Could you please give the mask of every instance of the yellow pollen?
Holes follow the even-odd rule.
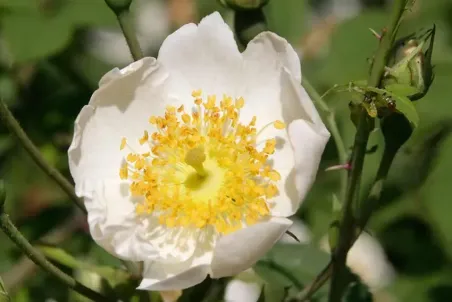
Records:
[[[235,105],[236,108],[239,109],[243,108],[244,104],[244,99],[241,97],[237,99]]]
[[[147,132],[145,129],[144,134],[139,140],[140,145],[142,145],[146,142],[148,141],[149,137],[148,130]]]
[[[181,118],[182,118],[183,122],[186,124],[188,124],[190,121],[191,120],[190,115],[186,114],[183,114]]]
[[[285,128],[286,126],[284,122],[278,120],[273,123],[273,124],[275,128],[280,130]]]
[[[120,146],[120,150],[123,150],[125,147],[127,143],[127,142],[126,138],[122,138]]]
[[[123,164],[123,165],[120,170],[120,177],[123,181],[124,180],[128,178],[128,170],[127,163]]]
[[[194,90],[192,93],[192,97],[197,98],[199,98],[202,94],[202,90],[200,89],[198,90]]]
[[[162,116],[151,116],[148,121],[157,130],[152,133],[145,132],[137,141],[149,150],[139,151],[144,153],[129,153],[125,155],[126,163],[119,168],[120,179],[131,181],[130,188],[131,196],[138,197],[136,201],[136,215],[149,215],[155,217],[159,223],[169,228],[178,227],[211,228],[218,233],[225,234],[236,231],[245,226],[254,224],[269,215],[273,200],[279,193],[276,183],[281,179],[280,174],[269,166],[268,159],[276,151],[276,142],[274,138],[266,140],[264,147],[258,147],[257,138],[262,130],[255,128],[257,117],[253,117],[244,123],[240,122],[240,111],[245,105],[245,101],[242,97],[234,98],[226,94],[221,97],[218,104],[216,95],[209,95],[204,100],[202,96],[202,90],[194,90],[192,94],[194,104],[198,106],[196,112],[186,112],[183,105],[177,107],[169,106]],[[280,121],[275,121],[266,126],[272,125],[277,129],[284,129],[285,125]],[[123,150],[128,143],[124,137],[119,148]]]

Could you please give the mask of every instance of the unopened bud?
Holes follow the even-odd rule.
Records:
[[[396,42],[391,50],[389,59],[390,65],[384,75],[383,80],[383,85],[386,89],[391,90],[391,86],[398,85],[397,91],[406,91],[406,96],[413,101],[422,98],[428,92],[433,80],[433,70],[431,62],[435,35],[435,25],[430,29],[422,32],[409,35],[400,39]]]
[[[105,0],[106,3],[115,14],[119,14],[121,12],[129,9],[131,4],[132,0]]]
[[[250,10],[262,8],[264,6],[270,1],[268,0],[220,0],[220,3],[225,6],[234,10]]]

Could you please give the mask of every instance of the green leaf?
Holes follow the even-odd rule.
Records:
[[[22,12],[2,16],[1,24],[3,37],[12,57],[13,61],[17,63],[36,60],[42,57],[48,56],[62,50],[69,43],[71,36],[71,24],[65,20],[63,15],[59,14],[52,16],[46,16],[32,12]]]
[[[15,63],[20,63],[32,61],[55,54],[64,49],[71,42],[73,31],[79,27],[84,26],[118,26],[114,14],[105,4],[103,0],[92,0],[88,1],[74,0],[66,1],[47,10],[36,5],[26,4],[36,1],[22,1],[16,5],[12,6],[10,11],[2,15],[1,22],[2,34],[8,49]]]
[[[61,13],[66,20],[70,21],[73,26],[115,26],[119,28],[116,17],[115,16],[111,9],[109,9],[104,0],[97,0],[83,1],[79,0],[77,1],[67,1]]]
[[[47,257],[54,261],[73,269],[84,270],[90,271],[95,273],[104,278],[110,282],[112,286],[124,282],[128,280],[130,276],[126,271],[105,266],[98,266],[91,264],[85,262],[77,259],[63,250],[58,248],[47,246],[38,246],[39,250]]]
[[[312,245],[302,244],[277,244],[268,252],[266,256],[255,265],[254,270],[263,280],[270,284],[286,287],[296,287],[299,291],[316,276],[327,264],[330,258],[327,253]]]
[[[390,92],[394,94],[405,96],[409,96],[415,94],[419,92],[417,88],[405,84],[401,84],[395,83],[394,84],[390,84],[385,86],[385,89]]]

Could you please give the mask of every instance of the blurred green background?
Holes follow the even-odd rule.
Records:
[[[398,156],[391,170],[388,183],[383,193],[382,203],[371,220],[368,232],[381,243],[396,274],[377,301],[452,301],[452,92],[452,0],[418,0],[406,17],[401,28],[402,35],[436,24],[437,30],[433,60],[435,66],[435,79],[427,96],[415,103],[421,119],[420,126]],[[87,103],[101,76],[114,66],[125,67],[131,60],[113,14],[102,0],[0,0],[0,97],[4,100],[48,161],[69,177],[66,152],[71,140],[73,123],[80,109]],[[333,85],[367,78],[369,61],[379,42],[368,29],[380,30],[388,20],[389,0],[270,0],[265,12],[270,29],[289,40],[303,59],[303,73],[321,93]],[[88,264],[119,266],[119,261],[109,255],[90,240],[84,217],[77,212],[61,190],[44,175],[2,125],[0,129],[0,176],[5,180],[7,191],[6,210],[23,233],[34,243],[45,242],[57,245]],[[218,9],[230,23],[233,15],[212,0],[135,0],[132,8],[142,48],[147,55],[155,56],[163,39],[182,24],[199,21],[205,15]],[[68,290],[46,274],[35,268],[4,235],[0,233],[0,274],[14,301],[44,301],[51,298],[57,301],[78,300]],[[338,172],[324,172],[325,168],[338,163],[334,143],[331,139],[324,155],[315,185],[298,214],[312,232],[312,245],[316,245],[327,232],[332,212],[332,193],[337,192],[339,185]],[[295,273],[300,284],[306,284],[322,267],[327,257],[301,249],[291,254],[305,256],[302,261],[281,263]],[[346,96],[331,96],[327,101],[337,114],[339,126],[348,148],[352,145],[355,128],[349,120]],[[364,176],[363,195],[372,181],[382,152],[382,135],[375,131],[368,146],[378,145],[377,151],[367,156]],[[199,301],[206,284],[187,291],[184,301]],[[291,285],[275,276],[272,285]],[[290,260],[289,251],[282,251],[283,258]],[[69,273],[71,268],[60,266]]]

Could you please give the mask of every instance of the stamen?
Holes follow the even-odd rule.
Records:
[[[240,122],[240,110],[244,107],[245,101],[242,97],[235,98],[224,94],[218,105],[216,95],[208,95],[204,100],[202,90],[196,90],[191,94],[197,111],[187,113],[183,107],[168,106],[163,116],[151,116],[149,122],[157,130],[153,133],[143,132],[137,141],[144,147],[148,146],[149,150],[134,151],[127,143],[125,137],[121,141],[121,150],[127,146],[129,151],[125,158],[126,162],[119,170],[120,178],[131,180],[130,189],[131,195],[144,197],[136,204],[136,215],[152,215],[158,219],[159,223],[169,228],[176,227],[193,227],[200,228],[211,227],[218,233],[226,234],[255,223],[270,213],[271,199],[277,196],[279,192],[275,183],[281,179],[280,174],[269,166],[267,160],[276,150],[276,140],[272,138],[266,140],[264,148],[258,150],[257,137],[263,130],[272,125],[277,129],[283,129],[286,125],[281,121],[275,121],[266,125],[256,134],[256,115],[247,125]]]

